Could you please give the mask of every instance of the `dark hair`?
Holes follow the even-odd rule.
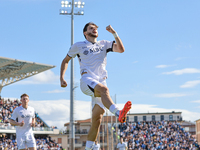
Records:
[[[28,94],[25,93],[21,95],[21,98],[25,96],[29,97]]]
[[[98,26],[92,22],[90,22],[86,24],[83,29],[83,33],[87,31],[87,27],[90,25],[93,25],[97,27],[98,29]],[[85,34],[84,37],[86,38]]]

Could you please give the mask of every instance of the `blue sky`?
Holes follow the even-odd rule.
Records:
[[[117,32],[124,44],[125,50],[124,54],[114,53],[109,53],[107,59],[108,63],[107,67],[108,73],[107,83],[112,97],[116,94],[117,102],[120,108],[128,100],[133,101],[133,107],[130,112],[137,113],[144,112],[179,111],[183,111],[183,119],[194,121],[199,119],[200,113],[200,41],[200,22],[199,17],[200,11],[199,7],[200,1],[196,0],[191,1],[185,0],[156,0],[152,1],[144,0],[128,0],[124,2],[116,0],[85,0],[84,16],[75,16],[74,21],[74,42],[85,40],[82,31],[83,27],[86,23],[91,21],[95,23],[99,26],[99,35],[98,40],[114,40],[113,36],[105,30],[106,26],[110,24]],[[59,84],[59,79],[60,65],[62,60],[66,55],[71,43],[71,21],[70,16],[59,15],[59,9],[61,9],[60,0],[0,0],[0,16],[1,20],[0,27],[0,56],[52,65],[56,65],[56,68],[50,70],[25,80],[3,88],[1,95],[3,97],[18,98],[23,93],[27,93],[30,95],[31,103],[47,123],[61,127],[64,123],[69,121],[69,108],[68,103],[70,96],[70,86],[66,88],[61,88]],[[75,110],[75,119],[83,119],[88,118],[89,111],[84,115],[79,112],[79,104],[89,105],[91,98],[81,93],[79,85],[79,66],[77,58],[75,58],[75,82],[78,87],[75,92],[75,97],[76,103]],[[65,77],[69,84],[70,74],[70,68]],[[63,114],[61,118],[60,108],[62,107]],[[40,109],[37,108],[40,106],[45,106]],[[56,115],[52,120],[52,114]],[[63,106],[57,107],[58,103]],[[87,108],[82,108],[83,112]]]

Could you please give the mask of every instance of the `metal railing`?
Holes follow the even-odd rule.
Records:
[[[78,131],[76,131],[75,134],[88,134],[88,131],[82,131],[84,132]],[[70,132],[69,131],[65,131],[64,134],[69,134]]]
[[[15,130],[15,127],[14,126],[10,126],[0,125],[0,129],[9,130]]]
[[[53,128],[45,127],[33,127],[32,130],[35,131],[53,131]],[[0,129],[7,130],[15,130],[16,129],[15,126],[10,126],[0,125]]]
[[[53,131],[53,128],[45,127],[33,127],[32,130],[35,131]]]

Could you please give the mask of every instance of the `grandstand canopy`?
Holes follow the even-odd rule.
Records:
[[[55,66],[43,64],[32,62],[25,61],[14,59],[7,58],[3,57],[0,57],[0,94],[3,87],[24,79],[32,76],[47,70],[55,67]]]

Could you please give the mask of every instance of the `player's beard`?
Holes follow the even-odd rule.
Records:
[[[98,33],[97,35],[91,34],[93,33],[88,33],[88,36],[96,38],[98,37]]]

